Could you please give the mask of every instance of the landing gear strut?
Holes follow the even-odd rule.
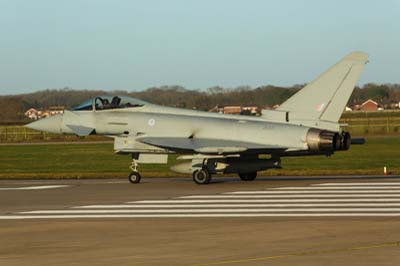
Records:
[[[141,176],[137,168],[138,168],[137,158],[135,158],[135,154],[132,154],[132,163],[130,167],[130,168],[132,171],[129,176],[128,179],[130,183],[139,183],[141,179]]]
[[[239,173],[239,176],[242,181],[251,181],[255,180],[255,179],[257,176],[257,172],[253,172],[251,173]]]

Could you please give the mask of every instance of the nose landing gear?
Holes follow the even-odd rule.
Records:
[[[129,182],[134,184],[136,183],[140,183],[141,177],[141,176],[137,168],[138,168],[138,164],[136,159],[132,155],[132,163],[130,167],[130,168],[132,171],[128,177]]]

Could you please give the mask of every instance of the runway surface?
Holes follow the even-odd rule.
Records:
[[[396,177],[308,178],[262,178],[254,182],[239,182],[235,179],[223,178],[207,186],[194,185],[190,179],[148,179],[142,184],[132,185],[122,180],[52,181],[0,181],[0,265],[66,265],[108,265],[112,264],[131,265],[263,265],[267,264],[282,265],[399,265],[400,258],[400,179]]]

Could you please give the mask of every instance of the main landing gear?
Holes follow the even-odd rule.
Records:
[[[209,184],[211,180],[211,175],[207,168],[203,168],[193,172],[192,176],[195,183],[201,185]],[[242,181],[251,181],[255,180],[257,176],[257,172],[252,172],[248,173],[239,173],[239,176]]]
[[[129,182],[134,184],[136,183],[140,183],[141,177],[141,176],[137,168],[138,168],[138,164],[135,158],[132,155],[132,163],[130,167],[130,169],[133,171],[130,174],[128,178]]]
[[[208,168],[203,167],[202,169],[196,170],[192,173],[193,180],[195,183],[200,185],[207,184],[211,181],[211,175],[207,169]]]
[[[253,172],[249,173],[239,173],[239,176],[242,181],[251,181],[255,180],[257,176],[257,172]]]

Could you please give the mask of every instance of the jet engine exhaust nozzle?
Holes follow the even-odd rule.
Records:
[[[312,128],[308,132],[306,137],[306,141],[310,151],[316,153],[322,153],[331,154],[335,151],[344,150],[349,150],[351,142],[351,137],[348,132],[344,132],[340,134],[334,132]]]

